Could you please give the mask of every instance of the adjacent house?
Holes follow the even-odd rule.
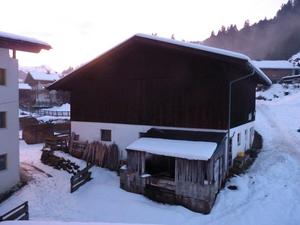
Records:
[[[55,73],[51,73],[39,71],[33,71],[33,70],[29,72],[28,73],[24,81],[24,83],[26,83],[32,87],[32,94],[34,97],[34,104],[30,104],[32,105],[36,108],[51,107],[57,102],[57,95],[56,91],[50,91],[46,89],[47,86],[60,79],[59,75]],[[21,99],[23,99],[23,96],[21,96]]]
[[[23,108],[23,106],[31,104],[32,101],[33,103],[33,97],[35,97],[36,96],[31,93],[33,93],[32,88],[29,84],[25,83],[21,80],[19,78],[18,88],[19,86],[19,104],[20,108]]]
[[[34,39],[16,35],[3,32],[0,32],[0,193],[7,191],[19,181],[19,141],[18,139],[19,135],[18,110],[19,106],[18,95],[18,62],[16,58],[16,51],[22,51],[38,53],[43,49],[49,50],[52,47],[46,43]]]
[[[296,63],[291,61],[285,60],[263,60],[261,61],[252,61],[252,62],[255,66],[259,68],[274,82],[278,82],[282,78],[287,76],[298,75],[300,74],[300,66]]]
[[[211,210],[216,194],[219,190],[232,163],[237,154],[250,148],[254,134],[255,106],[255,90],[258,83],[269,86],[271,82],[267,76],[253,64],[247,56],[241,54],[220,49],[141,34],[137,34],[51,85],[49,89],[69,91],[71,95],[71,130],[77,134],[81,140],[88,141],[98,140],[108,144],[116,143],[121,151],[122,157],[127,160],[127,165],[121,168],[121,187],[128,191],[143,194],[155,200],[183,205],[195,211],[207,213]]]

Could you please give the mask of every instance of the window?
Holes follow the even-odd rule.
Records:
[[[111,141],[111,130],[105,129],[101,129],[101,141]]]
[[[1,154],[0,157],[0,171],[3,170],[5,170],[7,167],[7,154]]]
[[[251,121],[252,119],[252,112],[248,114],[248,120]]]
[[[6,128],[6,112],[0,112],[0,128]]]
[[[5,69],[1,68],[0,69],[0,85],[5,85],[6,84]]]
[[[241,135],[242,134],[238,133],[237,137],[237,141],[238,147],[241,143]]]

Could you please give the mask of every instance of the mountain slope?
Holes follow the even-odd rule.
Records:
[[[203,43],[210,46],[217,47],[240,52],[250,56],[252,59],[286,59],[300,51],[300,0],[294,0],[287,3],[279,10],[274,18],[269,20],[265,19],[258,22],[250,26],[248,21],[246,21],[244,27],[239,31],[234,24],[228,28],[222,27],[216,36],[212,33],[211,37],[203,41]]]

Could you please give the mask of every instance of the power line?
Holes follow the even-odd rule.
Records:
[[[3,105],[11,103],[17,103],[19,101],[17,100],[13,100],[15,101],[2,102],[1,101],[0,105]]]

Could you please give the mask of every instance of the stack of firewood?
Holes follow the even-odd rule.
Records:
[[[102,167],[107,168],[111,170],[118,170],[119,164],[119,152],[118,148],[116,144],[107,145],[103,143],[95,141],[93,142],[88,144],[83,153],[82,159],[86,160],[86,161],[99,166]]]
[[[108,144],[110,145],[97,141],[95,141],[90,143],[87,141],[85,142],[79,141],[79,136],[73,133],[72,134],[70,140],[69,149],[69,153],[74,156],[78,158],[83,159],[88,162],[97,165],[101,167],[110,169],[111,170],[118,171],[120,162],[119,159],[119,150],[117,145],[113,143],[114,144]]]
[[[54,155],[54,152],[46,149],[45,147],[42,151],[41,159],[42,163],[43,163],[52,167],[59,170],[64,170],[68,172],[68,173],[75,174],[79,172],[80,171],[80,167],[76,164],[75,163],[58,156]]]

